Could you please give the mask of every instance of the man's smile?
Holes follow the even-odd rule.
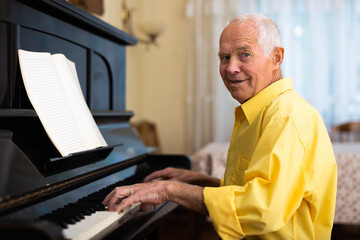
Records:
[[[229,84],[232,85],[236,85],[240,84],[249,80],[250,79],[236,80],[232,80],[228,79]]]

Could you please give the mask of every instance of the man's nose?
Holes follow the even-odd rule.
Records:
[[[240,66],[241,64],[239,60],[233,57],[231,58],[230,59],[228,65],[226,69],[227,73],[232,74],[236,74],[240,72]]]

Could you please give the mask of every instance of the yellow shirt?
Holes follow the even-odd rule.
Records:
[[[303,240],[314,239],[319,240],[330,239],[334,216],[335,208],[337,176],[337,168],[331,143],[322,119],[317,111],[294,91],[291,79],[282,79],[269,86],[240,106],[236,108],[234,129],[229,149],[225,174],[221,187],[205,187],[204,192],[204,201],[216,231],[222,239],[242,239],[245,235],[247,239],[296,239]]]

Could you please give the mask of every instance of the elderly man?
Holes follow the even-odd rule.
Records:
[[[113,211],[118,211],[135,202],[142,202],[142,209],[169,200],[191,209],[207,214],[211,217],[216,231],[222,239],[240,239],[244,237],[250,239],[330,239],[334,215],[336,193],[337,169],[330,140],[322,119],[318,112],[294,91],[291,79],[282,77],[281,66],[284,55],[278,28],[272,20],[262,15],[244,15],[232,20],[221,33],[219,54],[220,62],[220,73],[225,85],[231,94],[241,105],[235,109],[235,122],[229,150],[224,178],[220,180],[192,171],[169,168],[152,173],[145,179],[145,183],[129,186],[116,188],[102,201]],[[160,177],[160,181],[151,181]]]

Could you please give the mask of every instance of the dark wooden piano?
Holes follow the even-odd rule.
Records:
[[[129,122],[133,115],[132,111],[126,111],[125,96],[125,80],[126,46],[137,44],[137,39],[119,30],[63,0],[0,0],[0,239],[64,239],[63,230],[96,212],[105,210],[101,202],[108,192],[118,185],[124,185],[141,182],[146,175],[153,171],[169,166],[184,168],[190,168],[189,158],[182,155],[149,154],[139,137],[133,131]],[[88,153],[75,155],[69,158],[62,158],[48,137],[28,98],[22,81],[17,54],[18,49],[41,52],[62,53],[75,64],[83,94],[98,126],[108,144],[115,147],[107,151],[95,151]],[[99,239],[144,239],[152,232],[163,218],[177,206],[173,203],[169,202],[157,206],[152,212],[138,212],[104,227],[100,234],[93,237]]]

